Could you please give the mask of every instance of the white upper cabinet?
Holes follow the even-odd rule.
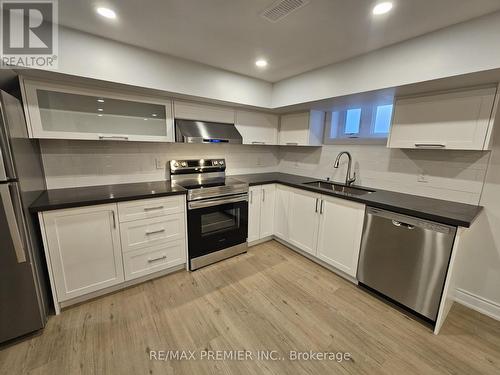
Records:
[[[278,115],[260,112],[236,110],[236,127],[241,134],[243,139],[243,144],[251,144],[274,145],[278,144],[278,135],[279,119]]]
[[[180,101],[175,100],[174,103],[174,115],[175,119],[180,119],[213,122],[233,124],[235,123],[235,113],[234,109],[227,107],[216,106],[190,102]]]
[[[282,115],[280,120],[279,143],[281,145],[316,146],[321,146],[323,139],[325,120],[325,113],[321,111],[312,110],[308,112],[297,113]]]
[[[395,99],[394,112],[391,130],[388,142],[388,148],[458,149],[463,150],[486,150],[491,148],[491,136],[498,100],[497,87],[490,87],[477,89],[457,91],[431,95]]]
[[[365,205],[360,203],[323,195],[320,207],[320,218],[318,238],[317,253],[318,258],[351,276],[356,277],[365,210]]]
[[[173,129],[172,106],[171,101],[162,99],[145,97],[132,94],[126,94],[94,88],[47,83],[48,82],[22,79],[22,89],[29,134],[32,138],[70,139],[91,140],[108,140],[173,142]]]

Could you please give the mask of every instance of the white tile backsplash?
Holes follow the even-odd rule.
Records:
[[[353,157],[353,166],[357,176],[356,184],[473,204],[478,204],[490,152],[476,151],[408,150],[389,149],[381,145],[325,145],[321,147],[287,147],[269,146],[176,144],[137,142],[118,142],[40,140],[48,189],[107,184],[161,180],[167,179],[166,162],[172,159],[180,159],[208,157],[227,159],[227,174],[258,173],[278,171],[320,178],[330,177],[335,181],[343,182],[348,158],[343,157],[340,169],[334,169],[333,164],[338,153],[343,150],[349,150]],[[426,182],[418,182],[421,175]],[[161,169],[156,169],[157,159]]]
[[[225,158],[227,165],[227,174],[233,174],[254,173],[276,171],[278,167],[278,148],[273,146],[213,145],[177,144],[136,142],[41,140],[40,142],[48,189],[96,185],[163,180],[168,178],[166,164],[170,159],[207,158]]]
[[[279,168],[280,172],[304,175],[323,179],[329,177],[335,181],[344,182],[346,173],[347,157],[343,156],[340,169],[333,169],[335,158],[340,151],[347,150],[353,155],[353,168],[357,176],[356,184],[377,188],[473,204],[478,204],[480,197],[490,152],[474,151],[410,150],[389,149],[381,145],[325,145],[320,148],[294,147],[280,149],[280,159]],[[420,183],[419,178],[425,181]]]

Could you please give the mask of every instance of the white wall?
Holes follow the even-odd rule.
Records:
[[[337,169],[333,168],[335,158],[340,151],[347,150],[353,155],[353,167],[357,175],[356,184],[370,187],[395,191],[472,204],[478,204],[489,157],[489,152],[476,151],[405,150],[387,148],[383,145],[324,145],[320,148],[294,147],[280,147],[280,156],[279,171],[324,179],[329,177],[336,181],[341,182],[345,181],[347,162],[347,157],[343,156],[341,167]],[[422,173],[428,182],[418,182],[418,178]]]
[[[494,145],[487,173],[483,192],[479,204],[485,207],[477,220],[470,242],[474,244],[461,254],[460,263],[461,267],[457,281],[457,300],[500,320],[500,128],[496,127]]]
[[[67,28],[59,27],[59,73],[67,74],[141,87],[219,100],[260,107],[271,107],[272,85],[267,82],[194,62],[143,49]]]
[[[212,145],[173,144],[163,143],[135,142],[118,142],[46,140],[41,140],[40,144],[48,189],[120,183],[154,181],[167,179],[165,164],[169,160],[207,157],[208,158],[225,158],[227,163],[227,174],[236,174],[275,171],[278,167],[278,148],[274,146]],[[161,163],[160,169],[156,169],[156,159]]]
[[[311,71],[274,83],[273,90],[272,107],[279,107],[345,95],[414,83],[500,67],[500,48],[496,48],[500,31],[500,11],[493,14],[443,29],[348,60]]]

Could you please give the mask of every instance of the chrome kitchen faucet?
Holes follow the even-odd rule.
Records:
[[[342,156],[342,155],[346,154],[348,157],[348,165],[345,182],[346,185],[349,186],[356,180],[356,174],[354,171],[352,179],[351,177],[351,167],[352,159],[351,154],[347,151],[341,151],[337,156],[334,164],[334,168],[338,168],[339,166],[339,162]]]

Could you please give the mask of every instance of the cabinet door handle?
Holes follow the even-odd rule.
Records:
[[[415,147],[420,148],[429,148],[433,149],[438,148],[446,148],[446,145],[444,144],[440,144],[422,143],[415,143]]]
[[[160,229],[151,231],[146,231],[145,234],[148,235],[160,233],[165,232],[165,229],[163,228]]]
[[[150,258],[146,261],[148,261],[148,263],[150,263],[161,260],[168,258],[166,257],[168,256],[164,255],[156,258]]]
[[[318,204],[319,198],[316,198],[315,208],[315,212],[318,213]]]
[[[250,199],[249,200],[251,205],[253,201],[253,191],[248,192],[250,193]]]
[[[127,136],[104,136],[102,135],[98,137],[100,138],[98,139],[103,140],[125,140],[125,141],[129,139],[129,137]]]
[[[263,197],[262,200],[264,203],[265,199],[265,189],[263,189],[262,192]]]
[[[116,229],[116,222],[115,213],[113,210],[112,212],[113,228]]]
[[[265,145],[266,143],[262,141],[253,141],[250,143],[254,144]]]
[[[320,214],[323,214],[323,205],[324,201],[325,200],[321,199],[320,210]]]
[[[144,210],[145,211],[157,210],[162,209],[164,208],[163,204],[162,206],[150,207],[145,207]]]
[[[298,142],[286,142],[286,145],[298,145]]]

